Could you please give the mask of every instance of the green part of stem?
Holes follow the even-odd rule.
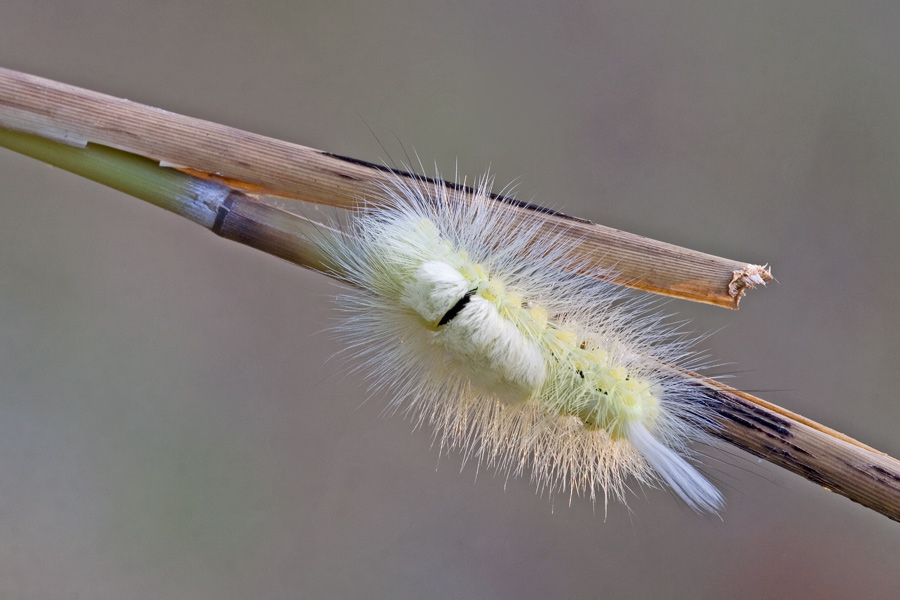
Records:
[[[340,267],[322,249],[331,237],[344,235],[340,230],[267,204],[222,184],[192,176],[171,168],[162,167],[155,161],[126,152],[94,144],[76,147],[33,135],[0,128],[0,145],[115,189],[187,218],[211,230],[218,235],[279,257],[301,266],[340,278]]]
[[[155,161],[108,147],[90,144],[83,148],[68,145],[30,134],[0,128],[0,145],[9,149],[71,172],[143,200],[192,220],[207,227],[212,227],[216,214],[215,199],[221,200],[230,192],[229,188],[220,184],[203,180],[170,168],[163,168]]]

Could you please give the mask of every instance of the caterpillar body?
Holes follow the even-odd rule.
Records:
[[[528,470],[540,491],[586,494],[625,501],[631,481],[648,485],[664,483],[697,512],[715,512],[723,506],[723,496],[694,466],[688,444],[706,439],[699,426],[708,420],[702,390],[659,365],[683,365],[692,355],[689,342],[675,332],[659,333],[665,323],[636,302],[624,300],[621,290],[572,263],[574,243],[560,235],[541,233],[536,220],[524,221],[490,194],[491,179],[485,178],[469,198],[451,184],[398,176],[373,200],[379,209],[360,211],[342,226],[344,235],[320,240],[339,277],[358,291],[338,297],[345,318],[337,328],[375,389],[386,389],[393,395],[392,406],[433,427],[442,448],[460,448],[466,456],[517,476]]]

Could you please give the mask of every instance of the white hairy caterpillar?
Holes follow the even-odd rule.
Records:
[[[707,420],[704,393],[690,381],[658,367],[664,363],[682,366],[692,355],[685,340],[674,332],[659,334],[662,319],[623,299],[621,289],[594,277],[572,273],[571,244],[560,236],[538,235],[538,228],[510,215],[490,194],[491,180],[484,178],[472,198],[463,200],[459,189],[451,184],[397,176],[375,201],[379,209],[357,213],[343,227],[345,236],[323,236],[320,241],[338,276],[359,291],[338,298],[347,319],[338,328],[375,389],[386,389],[394,395],[391,406],[433,426],[442,448],[455,448],[501,471],[518,475],[530,467],[539,490],[585,493],[594,499],[598,490],[624,502],[630,479],[649,486],[664,482],[696,512],[715,512],[724,505],[723,496],[691,465],[689,443],[705,439],[699,424]]]

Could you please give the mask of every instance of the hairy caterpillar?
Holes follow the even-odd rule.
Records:
[[[539,490],[562,491],[624,500],[630,479],[648,486],[664,482],[696,512],[713,512],[723,507],[723,496],[692,466],[688,443],[705,439],[698,425],[706,419],[703,393],[688,381],[658,367],[662,363],[681,365],[692,356],[688,342],[674,332],[660,333],[662,319],[624,298],[616,286],[565,268],[574,242],[555,236],[538,235],[536,224],[517,221],[490,196],[491,179],[482,179],[473,200],[463,201],[457,188],[449,184],[399,176],[375,199],[380,209],[357,213],[343,226],[346,236],[323,236],[320,244],[335,266],[335,274],[359,291],[338,297],[346,318],[338,328],[374,388],[393,393],[392,406],[434,427],[442,448],[454,448],[501,471],[518,475],[530,468]]]

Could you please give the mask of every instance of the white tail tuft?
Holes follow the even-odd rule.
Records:
[[[706,478],[681,456],[655,438],[641,422],[633,422],[628,425],[626,437],[635,447],[665,482],[696,512],[716,512],[724,507],[724,499],[721,494]]]

